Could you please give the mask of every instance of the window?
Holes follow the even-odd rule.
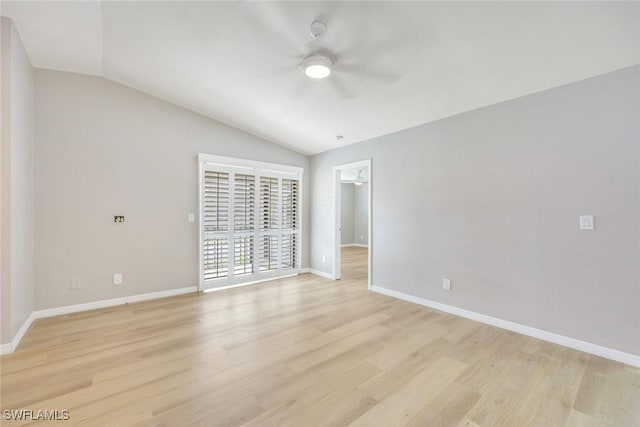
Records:
[[[200,164],[201,236],[201,281],[200,286],[202,290],[299,273],[300,267],[300,193],[302,168],[247,161],[200,154],[199,159]]]

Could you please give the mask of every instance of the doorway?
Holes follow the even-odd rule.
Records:
[[[372,232],[372,176],[371,159],[334,166],[334,197],[335,205],[334,228],[334,275],[335,279],[363,281],[371,288]]]

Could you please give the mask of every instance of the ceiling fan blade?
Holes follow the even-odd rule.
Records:
[[[314,87],[314,85],[310,84],[311,82],[300,80],[293,85],[290,91],[291,97],[296,100],[301,100],[316,99],[323,92],[318,92],[317,87]]]
[[[290,92],[293,98],[298,99],[308,99],[325,100],[346,99],[353,98],[354,94],[341,82],[331,76],[331,78],[319,81],[313,81],[305,77],[297,81],[295,85],[293,85]]]
[[[368,40],[364,43],[354,44],[346,50],[338,53],[339,56],[349,60],[358,61],[365,60],[368,58],[375,57],[386,54],[394,54],[401,53],[404,55],[411,53],[417,42],[417,37],[408,34],[401,36],[395,34],[391,34],[387,37],[380,38],[378,35],[375,40]]]
[[[333,49],[336,59],[336,72],[350,74],[372,82],[391,83],[397,80],[405,74],[414,60],[416,54],[419,36],[414,26],[397,24],[411,20],[410,9],[399,4],[391,5],[386,2],[375,2],[362,10],[359,16],[363,22],[353,26],[349,33],[350,44],[341,49]]]
[[[356,75],[360,78],[383,83],[392,83],[399,79],[404,74],[395,70],[389,70],[375,69],[375,68],[360,64],[346,64],[338,63],[336,66],[336,73],[346,73]]]
[[[341,79],[339,75],[333,74],[327,82],[328,84],[338,96],[342,99],[350,99],[355,97],[355,94],[351,90],[347,89],[344,79]]]
[[[252,30],[249,34],[258,35],[253,38],[260,38],[263,44],[266,38],[270,47],[267,53],[273,54],[274,53],[287,58],[293,55],[301,54],[301,35],[292,30],[292,23],[288,22],[285,11],[281,3],[274,2],[236,1],[239,11],[239,19],[244,20],[248,27]]]

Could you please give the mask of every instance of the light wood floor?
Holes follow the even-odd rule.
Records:
[[[298,427],[327,425],[382,426],[412,425],[417,426],[640,426],[640,370],[624,365],[370,292],[366,288],[366,250],[352,248],[344,251],[343,280],[335,282],[309,275],[214,293],[188,295],[36,321],[15,353],[1,357],[2,409],[69,409],[71,421],[56,421],[50,425],[139,426],[233,425]]]

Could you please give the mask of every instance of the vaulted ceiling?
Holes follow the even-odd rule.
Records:
[[[211,2],[102,1],[52,2],[2,1],[2,15],[12,17],[34,66],[104,76],[309,155],[392,132],[640,63],[640,3],[592,2]],[[304,55],[318,45],[331,50],[337,62],[332,76],[315,82],[305,77],[299,65]],[[320,19],[327,24],[327,34],[318,42],[314,42],[308,31],[312,21]]]

